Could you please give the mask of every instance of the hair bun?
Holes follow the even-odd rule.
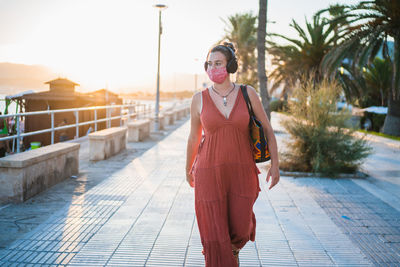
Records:
[[[235,49],[233,44],[229,42],[224,42],[223,45],[232,49],[234,53],[235,51],[236,53],[236,49]]]

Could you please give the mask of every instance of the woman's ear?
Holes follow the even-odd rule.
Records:
[[[207,61],[205,62],[204,63],[204,67],[205,71],[207,71],[208,65]]]

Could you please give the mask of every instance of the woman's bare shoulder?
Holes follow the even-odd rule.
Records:
[[[247,91],[250,98],[255,97],[253,96],[258,96],[257,92],[254,87],[250,86],[252,85],[238,84],[238,86],[245,86],[247,87]]]
[[[202,92],[200,91],[201,92],[196,92],[192,97],[192,105],[191,103],[192,108],[196,111],[196,114],[199,114],[200,112],[201,98]]]
[[[203,93],[200,91],[201,92],[196,92],[192,97],[192,103],[195,104],[200,104],[201,99],[201,95]]]
[[[257,94],[257,92],[253,86],[249,85],[247,85],[247,88],[250,93],[254,93]]]

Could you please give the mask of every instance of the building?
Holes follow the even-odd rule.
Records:
[[[18,101],[22,105],[25,112],[74,108],[94,106],[100,106],[116,104],[117,105],[122,104],[122,99],[115,94],[105,89],[100,90],[88,93],[80,93],[75,91],[75,87],[80,85],[65,78],[58,78],[44,83],[49,85],[49,91],[26,94],[20,96],[13,99]],[[51,116],[46,114],[41,115],[27,116],[24,123],[25,127],[25,132],[30,132],[44,129],[51,128]],[[55,127],[67,124],[74,124],[76,121],[76,116],[74,112],[65,112],[61,113],[56,113],[54,117],[54,125]],[[30,147],[30,143],[36,141],[41,142],[42,146],[51,144],[51,132],[37,135],[24,137],[24,148]],[[69,139],[74,139],[76,136],[76,128],[70,128],[63,131],[56,131],[54,141],[55,143],[60,141],[60,135],[64,135]],[[79,122],[94,120],[94,110],[87,111],[78,111]],[[79,126],[79,137],[86,135],[90,126],[94,130],[94,124]],[[97,119],[106,118],[106,110],[97,110]],[[111,109],[111,116],[116,116],[120,114],[120,108]],[[106,129],[106,122],[97,123],[97,130]],[[111,127],[120,126],[120,120],[113,120]]]

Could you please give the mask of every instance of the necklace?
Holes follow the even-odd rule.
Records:
[[[228,97],[230,93],[231,95],[231,92],[235,89],[235,85],[233,82],[233,88],[231,89],[229,93],[224,96],[223,96],[217,92],[214,88],[214,86],[212,86],[212,90],[220,96],[223,97],[224,106],[227,106],[227,95]]]

